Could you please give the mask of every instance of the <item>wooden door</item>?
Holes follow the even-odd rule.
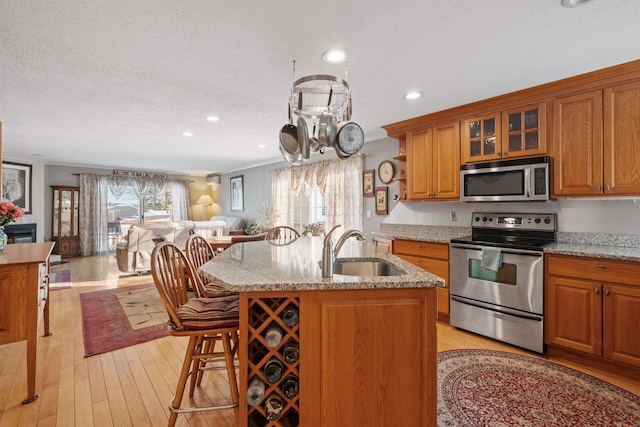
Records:
[[[595,282],[551,276],[547,276],[545,301],[546,343],[564,347],[599,356],[602,356],[602,286]]]
[[[605,285],[603,303],[603,330],[604,352],[605,357],[640,367],[640,287],[629,287],[609,285]]]
[[[606,89],[604,93],[604,195],[640,195],[640,82],[635,82]]]
[[[586,93],[555,99],[552,105],[552,151],[554,159],[553,170],[553,196],[570,196],[601,195],[603,187],[602,152],[602,91],[594,91]]]
[[[386,252],[391,253],[392,253],[393,240],[379,237],[375,237],[373,241],[374,241],[374,245],[379,249]]]
[[[433,198],[440,199],[459,199],[460,195],[460,126],[458,121],[440,126],[435,126],[432,130],[432,159],[431,163],[433,172],[432,180],[433,186],[432,187]]]
[[[501,159],[501,137],[500,132],[501,128],[500,121],[501,117],[500,113],[494,113],[488,115],[466,119],[463,123],[462,152],[462,158],[463,164]]]
[[[308,403],[309,411],[301,425],[318,426],[395,426],[435,427],[437,422],[437,382],[436,297],[435,288],[418,289],[395,289],[320,291],[309,293],[308,325],[313,325],[307,332],[308,352],[314,356],[306,359],[309,368],[308,385]]]
[[[546,103],[545,101],[513,109],[502,112],[502,158],[508,158],[523,157],[527,156],[542,155],[547,154],[547,146]]]
[[[407,195],[409,200],[418,200],[430,198],[432,189],[431,180],[432,173],[431,164],[431,128],[421,132],[416,132],[407,134],[406,142],[407,158]]]

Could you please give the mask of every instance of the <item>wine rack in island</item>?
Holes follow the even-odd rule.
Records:
[[[273,298],[248,298],[248,369],[247,410],[249,426],[264,427],[278,426],[289,427],[299,426],[299,315],[300,301],[298,297],[277,297]]]

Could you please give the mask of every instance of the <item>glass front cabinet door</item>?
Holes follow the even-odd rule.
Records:
[[[71,257],[79,255],[79,187],[52,186],[52,241],[56,242],[53,252],[64,257]]]
[[[465,120],[463,125],[462,158],[462,163],[473,163],[520,157],[526,157],[546,154],[547,150],[546,137],[546,102],[541,102],[478,117],[473,117]]]

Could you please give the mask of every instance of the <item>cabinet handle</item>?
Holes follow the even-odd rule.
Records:
[[[596,267],[600,269],[606,269],[607,267],[607,265],[605,264],[597,264]]]
[[[596,185],[596,191],[600,192],[601,191],[601,187],[600,185]]]
[[[599,295],[600,291],[599,292],[599,287],[596,287],[595,290],[595,294],[598,295]]]
[[[606,184],[605,189],[606,192],[609,192],[610,190],[610,185],[608,184]]]
[[[610,289],[606,289],[605,291],[605,295],[608,296],[610,295]]]

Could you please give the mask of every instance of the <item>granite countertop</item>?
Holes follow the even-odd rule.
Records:
[[[319,263],[322,256],[323,237],[302,237],[288,245],[276,245],[269,241],[238,243],[232,246],[201,267],[200,272],[217,284],[232,291],[241,292],[360,289],[444,287],[444,280],[376,247],[370,243],[358,241],[352,238],[346,241],[339,254],[338,259],[362,258],[367,259],[377,258],[385,260],[406,271],[407,275],[365,277],[340,275],[334,274],[333,278],[323,278]]]
[[[432,226],[418,225],[390,224],[382,223],[380,227],[380,232],[373,232],[372,235],[374,238],[377,236],[390,239],[398,239],[429,242],[436,243],[449,243],[452,238],[467,236],[471,234],[471,227],[465,227]]]
[[[599,245],[560,242],[549,245],[544,248],[544,253],[604,259],[634,262],[640,262],[640,248],[636,247],[623,247]]]

